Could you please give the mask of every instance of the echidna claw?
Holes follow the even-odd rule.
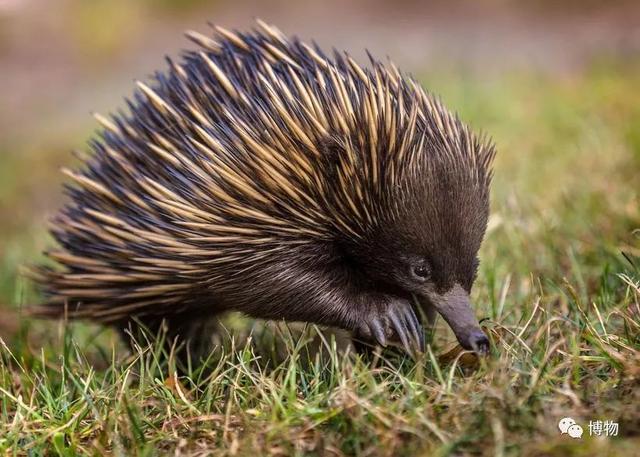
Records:
[[[373,336],[374,336],[377,341],[382,347],[386,347],[387,343],[384,329],[381,323],[378,319],[374,319],[369,323],[369,327]]]
[[[424,334],[423,329],[411,305],[408,301],[395,297],[391,297],[386,304],[367,315],[358,332],[359,336],[367,340],[373,340],[381,346],[386,347],[389,340],[400,343],[406,352],[413,355],[424,350]]]
[[[409,354],[413,354],[417,351],[423,352],[424,348],[424,333],[422,328],[412,307],[409,302],[397,300],[389,304],[387,314],[395,332],[403,347]]]
[[[392,323],[397,335],[401,341],[402,345],[407,353],[412,353],[411,348],[407,334],[409,331],[406,320],[402,319],[398,315],[396,306],[390,305],[392,306],[389,311],[389,317]]]

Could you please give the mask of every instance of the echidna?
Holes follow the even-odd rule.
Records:
[[[259,318],[309,322],[351,330],[357,337],[380,344],[401,343],[407,351],[423,345],[423,331],[413,306],[415,297],[431,318],[435,310],[445,318],[464,348],[486,351],[489,344],[475,317],[468,298],[478,267],[477,254],[487,226],[493,145],[476,135],[443,105],[390,63],[386,65],[370,57],[370,65],[363,69],[346,52],[329,55],[260,21],[258,29],[245,34],[218,28],[213,39],[192,31],[186,35],[201,48],[184,53],[180,63],[167,58],[169,70],[156,73],[152,84],[140,83],[127,113],[97,118],[104,129],[91,144],[93,152],[80,171],[64,171],[74,182],[66,188],[70,200],[53,220],[51,232],[61,248],[47,254],[63,268],[40,267],[35,274],[48,299],[35,314],[89,319],[125,328],[133,321],[155,328],[163,319],[176,334],[228,310]]]

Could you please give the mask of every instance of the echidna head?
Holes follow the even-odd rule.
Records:
[[[488,351],[488,339],[480,328],[472,308],[469,296],[478,268],[478,252],[486,229],[489,210],[489,188],[490,174],[473,168],[479,166],[461,156],[442,156],[431,158],[407,175],[401,184],[389,193],[384,214],[388,215],[370,234],[367,240],[368,245],[357,254],[368,277],[389,288],[392,293],[416,296],[419,300],[431,304],[451,327],[463,348],[484,352]]]

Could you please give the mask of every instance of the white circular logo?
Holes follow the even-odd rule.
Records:
[[[574,424],[569,427],[567,432],[570,437],[575,438],[581,438],[583,434],[583,430],[581,426],[577,424]]]
[[[576,422],[573,418],[569,417],[565,417],[559,421],[558,426],[562,434],[566,434],[571,426],[575,424],[576,424]]]

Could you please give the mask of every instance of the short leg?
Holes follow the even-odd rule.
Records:
[[[365,341],[375,341],[384,347],[389,342],[399,342],[410,353],[412,348],[421,348],[423,339],[421,327],[411,304],[408,300],[378,292],[354,279],[353,274],[341,260],[331,259],[325,252],[331,248],[316,247],[310,256],[304,252],[289,252],[278,260],[266,265],[256,265],[254,269],[242,271],[246,280],[241,286],[228,291],[222,295],[242,298],[241,302],[236,302],[236,309],[256,318],[307,322],[337,327],[353,332],[356,337]],[[319,257],[319,251],[328,258]]]
[[[177,360],[179,368],[182,372],[189,364],[189,360],[197,366],[211,351],[213,341],[212,337],[216,329],[216,321],[212,316],[205,319],[187,313],[167,316],[162,318],[140,316],[117,324],[116,328],[120,333],[124,341],[132,345],[136,342],[143,345],[148,339],[153,342],[159,337],[163,338],[163,349],[167,355],[173,350]]]

